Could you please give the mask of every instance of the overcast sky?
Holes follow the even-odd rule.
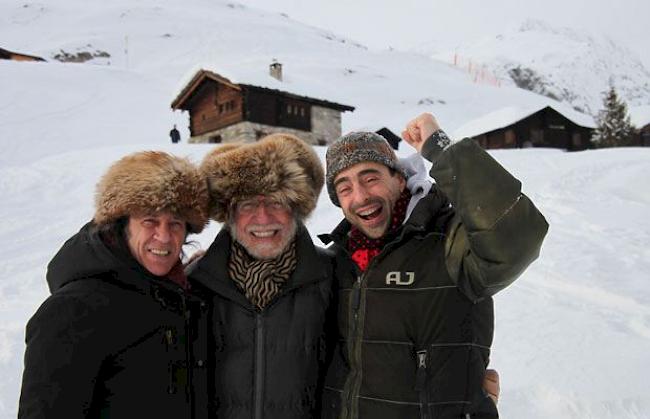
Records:
[[[401,49],[439,42],[445,47],[497,34],[508,26],[517,25],[526,18],[537,18],[554,25],[605,34],[636,52],[650,69],[650,29],[647,21],[650,16],[650,0],[488,0],[401,0],[397,1],[381,0],[237,0],[243,4],[262,9],[286,13],[293,19],[329,30],[360,42],[372,48],[385,48],[390,46]]]

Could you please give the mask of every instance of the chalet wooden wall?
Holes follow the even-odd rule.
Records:
[[[311,131],[311,104],[302,100],[279,96],[270,92],[261,90],[248,88],[245,94],[246,118],[250,122],[273,126],[282,126],[307,131]]]
[[[650,124],[648,124],[638,130],[638,145],[641,146],[650,146]]]
[[[190,116],[190,131],[193,136],[201,135],[239,122],[243,119],[243,99],[241,91],[226,85],[210,80],[206,80],[196,91],[190,102],[191,109]]]
[[[540,147],[547,147],[571,150],[581,150],[589,148],[592,130],[577,125],[562,115],[550,108],[546,108],[509,126],[474,137],[482,147],[488,149],[501,148]]]

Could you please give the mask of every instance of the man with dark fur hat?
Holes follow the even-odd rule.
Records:
[[[67,241],[48,265],[47,280],[52,293],[27,324],[25,364],[18,417],[23,419],[44,418],[207,418],[207,375],[204,361],[208,355],[209,331],[205,304],[190,292],[180,259],[182,247],[188,233],[199,233],[207,222],[208,194],[204,177],[189,161],[160,152],[140,152],[125,157],[112,165],[97,186],[95,219]]]
[[[491,296],[514,281],[538,255],[548,224],[530,200],[521,193],[521,184],[473,141],[466,139],[452,145],[431,114],[422,114],[409,123],[402,137],[433,164],[430,174],[437,184],[428,182],[420,156],[400,162],[384,138],[374,133],[358,132],[345,135],[330,146],[326,154],[327,169],[326,182],[331,201],[342,209],[346,219],[330,234],[323,237],[336,256],[335,273],[339,287],[338,347],[326,378],[323,417],[342,419],[464,418],[497,418],[498,414],[495,405],[482,388],[493,335],[493,309]]]
[[[216,417],[223,418],[305,419],[317,416],[320,390],[326,353],[325,339],[326,319],[335,319],[336,312],[328,312],[332,307],[332,261],[315,247],[303,223],[314,209],[324,181],[323,170],[319,159],[312,148],[294,136],[276,133],[252,144],[221,146],[206,156],[201,167],[209,182],[211,217],[224,225],[205,255],[190,269],[190,281],[197,287],[202,286],[212,293],[213,323],[217,329],[215,342],[216,364],[213,401]]]

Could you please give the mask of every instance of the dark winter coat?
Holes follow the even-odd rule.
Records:
[[[399,232],[371,263],[365,273],[360,273],[346,250],[346,239],[350,226],[345,221],[326,239],[335,241],[330,248],[336,255],[336,276],[339,283],[339,344],[326,380],[323,418],[358,419],[463,418],[467,417],[498,418],[495,406],[481,388],[493,335],[493,294],[510,284],[537,256],[548,225],[529,199],[520,192],[520,183],[507,172],[472,140],[462,140],[437,157],[427,142],[422,154],[434,161],[431,175],[437,182],[429,194],[421,199]]]
[[[170,132],[170,136],[172,143],[176,143],[180,142],[180,132],[175,128],[173,128]]]
[[[222,419],[306,419],[314,417],[317,411],[326,358],[325,337],[326,318],[334,319],[336,314],[332,305],[332,279],[331,262],[313,244],[304,226],[297,229],[296,249],[298,262],[294,272],[275,298],[262,311],[255,308],[230,278],[227,271],[231,241],[230,233],[223,228],[205,255],[189,274],[191,283],[203,285],[213,293],[213,322],[216,332],[216,375],[214,379],[214,401],[217,417]]]
[[[208,328],[205,304],[198,298],[187,293],[168,279],[152,276],[133,259],[127,251],[110,250],[93,230],[92,224],[88,224],[67,241],[49,264],[47,278],[52,294],[41,306],[27,325],[25,363],[18,417],[23,419],[130,418],[204,418],[207,413],[207,376],[205,362],[207,356]]]

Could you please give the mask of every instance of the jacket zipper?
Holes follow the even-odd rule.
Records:
[[[361,303],[361,291],[362,277],[360,274],[354,284],[351,297],[350,310],[352,318],[352,325],[349,338],[350,346],[349,352],[351,356],[350,358],[352,375],[349,384],[348,389],[347,412],[343,412],[343,417],[352,418],[356,418],[358,414],[358,406],[355,402],[356,397],[357,398],[361,380],[361,352],[357,343],[357,331],[359,328],[359,310]]]
[[[175,394],[177,390],[175,384],[175,372],[176,366],[172,359],[170,360],[168,366],[168,383],[167,390],[168,394]],[[164,335],[164,339],[166,346],[167,353],[168,352],[172,351],[172,347],[174,343],[175,339],[174,334],[172,329],[166,329]]]
[[[405,233],[404,228],[399,236],[384,246],[381,252],[375,256],[368,266],[365,272],[358,275],[352,291],[350,306],[350,312],[352,319],[352,325],[349,339],[351,343],[350,352],[350,362],[351,376],[347,387],[348,393],[347,402],[347,406],[342,409],[341,419],[358,419],[358,402],[362,380],[363,371],[361,366],[363,331],[363,327],[365,320],[365,300],[362,295],[365,281],[369,273],[376,264],[378,260],[391,250],[396,244],[401,242]],[[349,258],[351,257],[345,246],[343,248]]]
[[[421,350],[417,352],[418,367],[416,375],[416,389],[419,393],[420,405],[421,419],[430,419],[427,379],[427,350]]]
[[[263,402],[264,386],[263,382],[264,374],[264,326],[262,314],[263,313],[257,312],[255,314],[256,318],[255,339],[255,368],[254,391],[254,419],[263,419]]]
[[[192,344],[193,340],[191,335],[192,331],[191,324],[191,312],[188,306],[185,296],[181,294],[182,307],[185,323],[185,351],[187,370],[187,383],[186,392],[188,392],[187,396],[189,399],[189,408],[191,417],[195,417],[194,393],[193,376],[194,362],[193,364]]]

